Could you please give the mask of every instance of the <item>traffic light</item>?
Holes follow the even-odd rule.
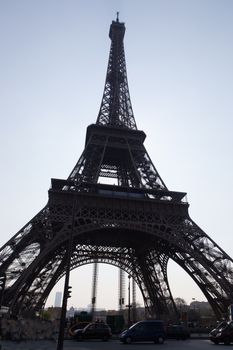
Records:
[[[67,299],[71,297],[71,292],[72,286],[68,286],[67,295]]]
[[[124,305],[124,298],[120,298],[119,301],[119,305]]]
[[[4,290],[5,286],[6,276],[7,275],[3,274],[1,275],[0,276],[0,291]]]

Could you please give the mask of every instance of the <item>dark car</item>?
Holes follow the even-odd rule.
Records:
[[[82,329],[86,327],[89,323],[90,325],[90,322],[77,322],[73,324],[72,324],[69,328],[68,332],[71,337],[73,337],[78,329]]]
[[[232,341],[233,343],[233,321],[228,321],[230,322],[220,324],[220,325],[210,332],[209,338],[212,342],[216,344],[223,343],[227,345],[229,345]]]
[[[172,339],[180,339],[184,340],[190,338],[190,333],[188,329],[185,326],[181,325],[169,325],[166,330],[166,332],[167,338]]]
[[[97,323],[92,323],[88,324],[85,328],[81,329],[77,329],[74,333],[74,337],[76,340],[93,339],[100,339],[104,341],[105,341],[109,340],[112,336],[111,330],[109,326],[106,323],[102,322],[95,322]]]
[[[210,336],[216,336],[216,335],[219,331],[220,330],[221,330],[227,326],[228,322],[226,321],[222,321],[220,322],[219,322],[215,328],[210,332]]]
[[[138,322],[120,334],[120,339],[123,343],[127,343],[128,344],[132,342],[143,341],[152,341],[156,343],[162,344],[166,338],[165,328],[164,325],[163,321],[159,320],[144,320],[146,321],[142,321]]]

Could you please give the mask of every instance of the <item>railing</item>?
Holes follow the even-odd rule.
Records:
[[[145,188],[141,188],[125,187],[113,185],[100,184],[96,184],[81,182],[80,183],[70,180],[52,179],[50,191],[53,192],[66,192],[87,193],[94,194],[103,196],[112,197],[124,198],[131,199],[145,199],[158,200],[168,202],[174,202],[183,204],[187,204],[187,194],[184,192],[179,192],[163,190],[157,190]]]

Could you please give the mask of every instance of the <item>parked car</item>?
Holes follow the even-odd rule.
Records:
[[[230,322],[220,324],[220,325],[210,332],[209,338],[212,342],[216,344],[223,343],[226,345],[229,345],[232,341],[233,343],[233,321],[228,321]]]
[[[184,340],[190,338],[190,333],[188,329],[185,326],[181,325],[169,325],[166,330],[166,332],[167,338],[172,339],[180,339]]]
[[[103,339],[101,340],[105,341],[109,340],[112,336],[112,333],[110,328],[106,323],[102,322],[94,322],[96,323],[91,323],[86,326],[86,327],[82,329],[78,329],[75,331],[74,332],[74,337],[76,340],[93,339]]]
[[[120,341],[121,341],[128,344],[132,342],[143,341],[152,341],[155,343],[163,344],[166,337],[165,329],[163,321],[159,320],[144,320],[146,321],[142,321],[138,322],[120,334]]]
[[[77,322],[73,324],[69,327],[68,332],[71,337],[72,337],[76,334],[75,333],[78,329],[82,329],[86,327],[89,323],[90,325],[90,322]]]
[[[220,330],[226,327],[228,322],[226,321],[222,321],[217,324],[217,325],[210,333],[211,336],[215,336],[219,331]]]

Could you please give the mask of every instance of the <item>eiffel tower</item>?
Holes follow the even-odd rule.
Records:
[[[218,317],[226,314],[228,307],[233,301],[233,261],[190,217],[188,211],[189,204],[185,200],[185,192],[169,191],[153,164],[144,146],[145,133],[137,128],[131,103],[128,85],[123,40],[126,26],[117,19],[111,23],[109,34],[111,45],[103,96],[96,123],[87,127],[84,151],[67,179],[52,179],[47,205],[0,249],[0,276],[6,276],[5,286],[1,294],[2,304],[9,307],[11,313],[16,314],[27,312],[34,312],[42,309],[51,290],[61,277],[65,275],[67,262],[65,258],[69,239],[72,231],[72,240],[70,270],[89,263],[106,263],[116,266],[125,271],[135,280],[142,294],[147,315],[166,319],[173,312],[177,312],[169,285],[167,270],[168,262],[170,258],[188,273],[203,293]]]

